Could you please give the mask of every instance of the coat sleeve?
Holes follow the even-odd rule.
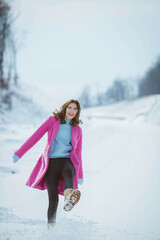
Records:
[[[78,158],[79,162],[79,168],[78,175],[78,179],[83,179],[83,173],[82,158],[82,128],[81,127],[79,128],[80,134],[79,132],[79,137],[76,150],[76,154]]]
[[[51,115],[50,117],[48,117],[44,123],[29,137],[19,149],[14,152],[14,154],[18,156],[20,158],[31,148],[38,142],[47,131],[48,130],[50,125],[50,121],[52,117]]]

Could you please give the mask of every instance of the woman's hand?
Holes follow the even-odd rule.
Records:
[[[83,179],[78,179],[78,184],[82,185],[84,181]]]
[[[13,158],[13,162],[16,163],[20,158],[16,155],[14,154],[12,158]]]

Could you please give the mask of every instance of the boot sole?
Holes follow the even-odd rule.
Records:
[[[62,208],[66,211],[70,211],[78,202],[81,196],[81,192],[78,190],[74,190],[71,194],[69,203],[68,203]],[[76,198],[75,202],[73,199],[75,199]]]

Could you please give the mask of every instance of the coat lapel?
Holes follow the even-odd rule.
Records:
[[[74,138],[75,135],[76,127],[72,126],[71,133],[71,141],[73,148],[74,150],[75,148],[75,136]]]
[[[51,141],[51,145],[52,143],[56,136],[57,136],[60,125],[60,119],[58,119],[55,123],[55,127],[54,128],[52,137]]]

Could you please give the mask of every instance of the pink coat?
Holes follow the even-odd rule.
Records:
[[[54,115],[47,118],[47,119],[29,138],[19,149],[14,152],[15,156],[16,155],[20,158],[39,141],[46,132],[47,132],[48,136],[47,143],[46,145],[43,153],[39,158],[27,182],[26,181],[26,185],[30,187],[35,188],[42,190],[46,190],[46,185],[45,181],[44,176],[48,168],[49,160],[48,156],[50,149],[51,145],[57,134],[59,129],[60,123],[60,119],[56,120]],[[83,177],[82,162],[82,128],[79,126],[72,126],[71,135],[71,141],[73,148],[70,153],[70,158],[75,168],[74,183],[74,189],[78,189],[78,179],[82,179]],[[64,195],[64,181],[62,177],[59,182],[58,191],[59,195]]]

